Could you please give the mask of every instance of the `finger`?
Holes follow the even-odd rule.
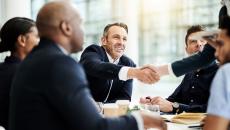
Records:
[[[148,78],[154,83],[160,80],[160,78],[159,74],[149,69],[150,70],[145,71],[148,73]]]
[[[156,73],[151,70],[149,70],[145,72],[146,78],[150,83],[151,84],[156,82],[159,81],[159,78],[156,74]]]
[[[149,64],[145,64],[147,65],[143,65],[143,66],[139,68],[141,69],[145,69],[151,67],[151,65]]]
[[[157,67],[153,66],[154,65],[150,65],[145,68],[148,69],[149,69],[153,71],[153,72],[157,72]]]

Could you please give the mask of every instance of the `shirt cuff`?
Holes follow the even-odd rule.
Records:
[[[119,78],[119,79],[124,81],[128,80],[128,71],[130,67],[127,67],[125,66],[121,68],[118,74]]]
[[[143,120],[139,112],[135,111],[136,112],[131,112],[131,114],[136,120],[138,128],[138,130],[144,130],[144,127]]]
[[[169,75],[173,76],[177,77],[176,76],[173,71],[172,68],[172,64],[170,63],[166,66],[168,66],[168,69]]]

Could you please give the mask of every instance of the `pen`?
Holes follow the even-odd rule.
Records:
[[[205,125],[204,124],[200,124],[200,125],[188,126],[188,128],[201,128]]]

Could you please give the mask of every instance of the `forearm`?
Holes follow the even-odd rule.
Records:
[[[98,77],[106,79],[110,79],[119,78],[119,73],[120,69],[124,66],[120,65],[117,65],[107,62],[90,61],[85,61],[87,62],[82,62],[82,64],[87,74],[88,75],[96,77]]]
[[[229,124],[230,123],[229,120],[222,117],[208,114],[208,115],[205,120],[205,125],[203,129],[204,130],[228,130]]]
[[[215,60],[215,56],[214,55],[215,49],[209,45],[205,45],[205,46],[203,51],[189,57],[185,58],[181,60],[176,61],[171,64],[172,65],[172,69],[173,73],[177,76],[180,76],[187,73],[200,68],[209,64]]]

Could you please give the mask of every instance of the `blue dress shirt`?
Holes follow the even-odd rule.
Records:
[[[220,68],[217,73],[213,81],[211,86],[210,97],[208,104],[208,106],[207,113],[213,115],[219,116],[224,118],[230,120],[230,74],[230,63],[228,63],[220,67]]]

